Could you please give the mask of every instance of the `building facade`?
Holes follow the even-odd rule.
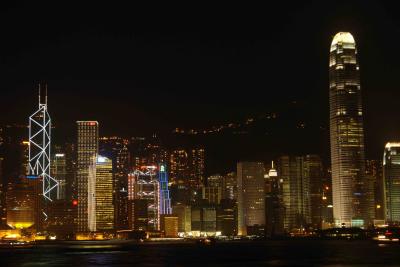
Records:
[[[265,203],[264,180],[264,165],[260,162],[239,162],[237,165],[237,176],[238,198],[238,235],[247,235],[247,228],[255,226],[265,226]]]
[[[368,224],[374,216],[373,201],[370,195],[373,190],[365,180],[365,156],[362,101],[356,43],[350,32],[338,32],[333,39],[330,48],[329,73],[330,131],[331,160],[332,172],[333,200],[333,209],[335,224],[341,227],[359,226]]]
[[[96,230],[110,230],[114,229],[114,215],[113,192],[113,167],[112,160],[106,157],[98,156],[96,164],[96,179],[95,192],[96,214]]]
[[[78,211],[77,230],[80,232],[96,231],[96,204],[95,200],[96,168],[96,163],[98,152],[98,134],[99,126],[97,121],[78,121],[77,124],[77,177],[76,175],[77,183],[77,191]]]
[[[383,167],[384,199],[384,203],[385,217],[386,221],[392,223],[396,223],[400,222],[400,143],[390,142],[385,145],[383,160]]]

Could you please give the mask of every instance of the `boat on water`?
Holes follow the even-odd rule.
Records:
[[[0,249],[18,248],[33,248],[34,246],[34,242],[23,241],[11,240],[3,240],[1,241],[0,242]]]

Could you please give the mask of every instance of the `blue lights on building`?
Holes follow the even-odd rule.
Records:
[[[160,195],[160,215],[165,214],[170,214],[172,213],[171,204],[171,200],[169,195],[168,184],[168,175],[166,165],[165,163],[161,163],[160,165],[159,163],[159,171],[158,175],[159,175]]]

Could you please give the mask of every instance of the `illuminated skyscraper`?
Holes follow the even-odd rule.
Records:
[[[191,164],[190,168],[191,170],[189,183],[193,190],[194,189],[199,189],[201,185],[205,182],[204,176],[205,162],[205,150],[202,148],[196,148],[191,150],[190,157]]]
[[[154,231],[155,230],[160,230],[160,192],[156,166],[142,166],[141,169],[134,170],[134,172],[128,175],[128,188],[129,210],[130,217],[129,220],[130,227],[133,229]],[[145,215],[147,220],[143,223],[143,219],[141,219],[141,226],[136,225],[139,221],[137,216],[144,217]]]
[[[95,199],[96,205],[96,230],[112,230],[114,227],[114,216],[113,193],[113,171],[112,160],[101,156],[97,156],[96,171]]]
[[[264,180],[264,165],[260,162],[239,162],[237,165],[237,175],[238,197],[238,235],[247,235],[248,228],[256,226],[260,227],[265,225],[265,203]]]
[[[53,157],[51,168],[51,172],[53,177],[57,177],[58,182],[59,184],[59,188],[58,192],[57,199],[65,199],[66,193],[66,178],[67,174],[66,167],[66,158],[64,153],[55,153]]]
[[[98,121],[77,121],[77,128],[78,132],[77,141],[77,181],[78,213],[78,231],[83,232],[96,230],[96,204],[95,200],[96,168],[96,163],[98,152]]]
[[[305,161],[305,157],[295,156],[280,156],[278,163],[278,171],[279,175],[282,180],[282,189],[283,201],[285,208],[284,226],[286,230],[290,231],[294,229],[301,229],[311,222],[310,212],[311,214],[310,205],[310,178]]]
[[[383,161],[383,171],[384,191],[385,219],[389,222],[400,222],[400,143],[389,142],[385,146]]]
[[[158,174],[159,178],[160,198],[160,215],[166,214],[170,214],[172,213],[171,206],[171,201],[169,193],[168,184],[168,177],[167,168],[165,163],[160,163],[159,166]]]
[[[278,235],[282,235],[284,232],[284,219],[285,211],[283,201],[282,190],[282,186],[283,182],[278,175],[278,173],[274,166],[272,161],[271,167],[266,178],[266,198],[265,202],[266,210],[266,236],[270,237]]]
[[[99,140],[99,148],[100,154],[105,156],[112,160],[113,164],[113,170],[114,174],[113,178],[114,204],[114,228],[117,230],[129,229],[128,222],[128,193],[127,189],[128,185],[128,174],[130,171],[130,154],[128,148],[129,140],[113,136],[115,137],[101,137]]]
[[[368,224],[373,217],[374,212],[373,205],[373,200],[369,195],[372,191],[370,184],[365,181],[365,157],[363,123],[363,117],[362,102],[356,44],[352,35],[348,32],[339,32],[334,37],[330,49],[329,73],[330,81],[329,90],[330,112],[330,134],[331,154],[333,197],[333,205],[335,224],[338,226],[357,226]]]
[[[50,201],[58,196],[58,181],[50,175],[51,161],[51,119],[48,112],[47,103],[47,86],[45,100],[43,103],[40,94],[40,84],[39,87],[39,101],[38,110],[29,117],[29,144],[28,148],[29,154],[29,164],[28,173],[31,179],[32,178],[42,177],[42,194],[44,198]]]

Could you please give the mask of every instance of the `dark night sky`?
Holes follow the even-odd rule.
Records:
[[[37,103],[35,84],[39,81],[47,81],[49,86],[49,106],[54,122],[66,136],[76,120],[93,119],[100,121],[102,134],[115,134],[130,135],[169,130],[178,126],[203,126],[273,110],[292,100],[303,101],[321,125],[328,125],[328,58],[331,39],[336,31],[350,31],[355,36],[359,54],[364,106],[368,156],[379,157],[385,141],[400,135],[399,83],[400,41],[400,25],[396,7],[381,1],[328,1],[316,1],[301,5],[290,4],[255,6],[125,6],[109,1],[108,5],[85,5],[69,2],[62,4],[57,1],[52,4],[24,4],[1,8],[0,13],[0,57],[1,89],[0,122],[25,122]]]

